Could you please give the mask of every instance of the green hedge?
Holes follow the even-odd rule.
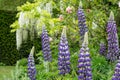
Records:
[[[0,62],[2,62],[6,64],[7,65],[11,65],[17,62],[15,61],[19,59],[19,54],[17,50],[16,49],[16,43],[15,45],[16,42],[15,37],[16,39],[15,34],[16,33],[12,33],[10,32],[11,28],[10,30],[10,25],[14,22],[15,18],[16,12],[10,12],[1,10],[0,13]]]

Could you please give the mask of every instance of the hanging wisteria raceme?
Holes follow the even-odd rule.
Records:
[[[82,43],[83,41],[85,32],[89,31],[88,30],[88,29],[86,25],[86,20],[82,7],[82,3],[80,2],[81,3],[79,8],[78,9],[78,13],[77,11],[78,17],[78,24],[80,31],[80,36]]]
[[[118,64],[117,62],[116,67],[113,75],[112,80],[120,80],[120,60],[118,60]]]
[[[66,35],[66,27],[64,27],[62,33],[59,45],[59,49],[58,58],[58,65],[60,73],[59,71],[59,73],[63,75],[64,75],[70,72],[70,55],[68,43]]]
[[[107,49],[105,44],[104,43],[100,43],[100,50],[99,51],[100,55],[106,56],[106,53]]]
[[[49,37],[47,31],[45,27],[45,24],[42,28],[42,36],[41,34],[42,42],[42,46],[43,56],[45,61],[51,61],[52,59],[50,47]]]
[[[28,30],[27,29],[23,29],[23,41],[25,41],[26,42],[28,38]]]
[[[88,43],[88,38],[87,31],[85,34],[84,41],[82,45],[82,49],[81,47],[78,61],[78,80],[92,80],[92,74],[91,65],[91,61],[89,52],[89,48],[87,47]]]
[[[17,50],[19,50],[20,49],[23,42],[23,41],[26,42],[28,37],[28,30],[26,29],[20,28],[16,30],[16,38]]]
[[[30,79],[31,80],[36,80],[35,75],[36,77],[36,70],[34,60],[33,53],[34,55],[34,46],[33,46],[29,55],[28,60],[28,75]]]
[[[19,26],[22,27],[25,25],[25,20],[26,22],[25,17],[25,13],[24,12],[20,12],[20,15],[18,19]]]
[[[19,18],[18,19],[18,23],[21,28],[25,27],[28,28],[29,26],[30,20],[27,16],[27,13],[25,12],[20,12]]]
[[[110,16],[107,26],[108,42],[108,50],[107,59],[111,61],[112,62],[116,60],[117,60],[117,59],[119,55],[119,49],[118,38],[116,26],[116,22],[114,20],[114,15],[112,11],[110,14]]]
[[[37,35],[37,19],[34,18],[33,20],[33,18],[29,20],[30,28],[29,26],[30,36],[31,40],[34,40]]]
[[[17,50],[19,50],[22,44],[23,38],[23,32],[21,28],[20,28],[16,30],[16,38]]]

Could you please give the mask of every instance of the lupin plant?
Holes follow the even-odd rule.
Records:
[[[88,30],[86,23],[86,20],[85,15],[82,8],[82,2],[80,2],[80,3],[77,14],[78,16],[78,24],[80,31],[80,35],[81,41],[83,41],[85,32],[89,31]]]
[[[106,56],[106,53],[107,49],[105,44],[104,43],[100,43],[100,50],[99,51],[100,55]]]
[[[118,38],[116,26],[116,22],[114,20],[114,15],[112,11],[110,14],[109,20],[107,25],[107,29],[108,39],[107,37],[108,41],[108,50],[107,59],[111,61],[112,62],[116,60],[117,60],[117,59],[119,55],[119,49]]]
[[[88,35],[86,31],[84,38],[84,43],[83,41],[82,48],[81,47],[80,52],[78,62],[78,80],[92,80],[92,76],[91,65],[91,61],[89,52],[89,48],[87,47],[88,45]]]
[[[120,60],[118,60],[118,63],[116,65],[115,71],[113,75],[112,80],[120,80]]]
[[[42,30],[42,36],[41,34],[42,42],[42,49],[43,53],[44,61],[51,61],[52,59],[50,47],[49,38],[47,31],[45,27],[45,25],[43,25]]]
[[[59,48],[58,61],[59,72],[60,71],[59,73],[63,75],[64,75],[70,72],[70,53],[67,39],[66,34],[66,27],[64,27],[62,32],[60,41],[59,46]]]
[[[34,55],[34,46],[33,46],[29,55],[28,60],[28,75],[30,79],[31,80],[36,80],[36,77],[35,79],[36,75],[36,70],[34,60],[33,53]]]

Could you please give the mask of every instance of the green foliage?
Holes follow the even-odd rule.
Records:
[[[18,60],[15,68],[11,73],[12,77],[12,80],[29,80],[28,76],[27,78],[27,73],[25,72],[25,68],[21,66],[19,66],[19,62]]]
[[[0,66],[5,66],[5,64],[1,62],[0,61]]]
[[[21,5],[27,1],[33,2],[32,1],[34,0],[0,0],[0,10],[15,11],[17,10],[17,6],[20,6]],[[4,7],[3,8],[3,6],[4,6]]]
[[[120,43],[120,17],[119,12],[120,14],[120,8],[116,11],[118,11],[116,17],[116,21],[117,25],[118,33],[119,45]]]
[[[17,66],[26,66],[28,63],[27,58],[23,58],[19,60],[19,65]]]
[[[49,63],[49,72],[46,72],[45,65],[44,67],[44,62],[41,55],[40,54],[42,54],[40,51],[39,55],[39,57],[38,55],[40,61],[38,62],[40,62],[38,66],[38,64],[36,65],[37,73],[36,78],[39,80],[48,80],[46,79],[53,80],[77,80],[77,69],[78,71],[77,67],[78,63],[77,64],[79,51],[74,53],[73,52],[72,50],[71,52],[71,71],[70,73],[63,76],[61,75],[59,75],[58,64],[57,60],[55,59],[51,60],[53,61]],[[97,53],[96,54],[97,50],[98,49],[91,50],[90,48],[91,59],[92,57],[91,61],[92,59],[92,70],[93,80],[111,80],[114,70],[115,66],[115,63],[108,63],[105,58],[101,56]],[[16,68],[14,71],[14,75],[15,73],[17,77],[16,78],[16,79],[20,80],[24,79],[23,78],[27,80],[29,78],[26,76],[27,72],[27,65],[23,67],[22,66],[18,66],[19,64],[18,65],[17,63]],[[15,77],[15,75],[12,76]],[[55,55],[57,54],[52,54]]]
[[[92,56],[92,68],[93,80],[102,80],[100,79],[105,80],[111,80],[113,73],[115,65],[115,64],[108,63],[105,58],[99,55],[94,55],[96,56]]]

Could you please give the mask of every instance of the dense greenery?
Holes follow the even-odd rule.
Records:
[[[43,63],[42,59],[39,61],[40,63],[41,64],[37,65],[36,64],[37,74],[36,78],[39,80],[42,80],[40,79],[44,80],[48,79],[53,80],[77,80],[77,69],[76,67],[78,63],[77,64],[77,60],[79,52],[74,53],[71,57],[71,69],[72,69],[70,73],[71,74],[68,74],[64,76],[57,74],[59,73],[58,68],[57,62],[56,59],[52,59],[54,60],[50,63],[49,67],[50,65],[50,71],[48,72],[45,71],[44,62]],[[111,80],[111,76],[112,77],[115,66],[115,63],[108,63],[104,57],[102,57],[97,53],[94,52],[98,52],[96,50],[92,49],[90,50],[92,61],[92,68],[93,80]],[[19,62],[18,63],[15,70],[13,70],[13,74],[11,75],[17,75],[12,77],[14,78],[11,79],[15,80],[13,79],[15,78],[21,80],[26,79],[24,80],[29,80],[27,76],[27,66],[25,66]],[[39,57],[40,58],[42,58],[42,57],[43,56]],[[71,53],[73,53],[72,50]]]
[[[34,0],[0,0],[0,10],[12,11],[16,11],[17,10],[17,6],[19,6],[23,4],[27,1],[33,2],[32,1]]]
[[[9,27],[12,22],[13,24],[13,22],[15,19],[16,12],[12,12],[6,11],[1,10],[0,13],[0,62],[4,62],[2,63],[9,65],[14,64],[17,62],[15,61],[19,59],[19,54],[17,50],[16,49],[16,42],[15,37],[16,39],[15,34],[16,33],[12,33],[10,32],[11,28]]]

